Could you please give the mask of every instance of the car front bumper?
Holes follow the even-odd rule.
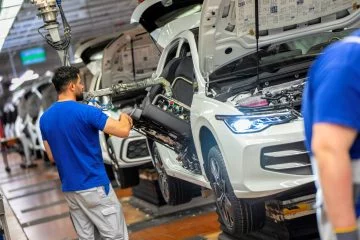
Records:
[[[235,195],[239,198],[256,198],[269,196],[312,182],[314,179],[312,174],[310,160],[304,147],[303,122],[299,119],[289,123],[272,126],[261,132],[250,134],[234,134],[223,122],[219,121],[216,127],[217,131],[222,133],[217,140],[220,148],[223,155],[230,181],[234,190]]]

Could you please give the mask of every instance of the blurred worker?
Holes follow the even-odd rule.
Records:
[[[57,69],[52,80],[58,95],[58,100],[41,116],[40,125],[46,151],[50,160],[56,162],[65,198],[69,206],[72,219],[80,240],[94,240],[94,225],[103,239],[128,240],[127,228],[120,204],[111,186],[105,170],[100,147],[98,131],[103,131],[109,134],[120,137],[128,137],[132,124],[132,120],[127,114],[121,114],[119,121],[110,118],[99,109],[76,101],[82,99],[84,87],[79,75],[79,70],[74,67],[63,66]]]
[[[348,37],[328,47],[311,68],[303,99],[303,115],[305,124],[306,144],[312,155],[312,161],[318,187],[317,198],[317,214],[320,234],[322,239],[328,240],[332,239],[345,240],[351,240],[360,239],[358,230],[360,210],[359,200],[360,186],[360,80],[360,31],[358,30]]]

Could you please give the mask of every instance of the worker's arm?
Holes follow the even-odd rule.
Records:
[[[351,147],[357,135],[357,131],[354,129],[340,125],[324,123],[318,123],[313,126],[312,150],[318,166],[320,182],[323,192],[326,211],[330,221],[332,223],[334,230],[349,230],[357,226],[354,206],[353,193],[353,187],[351,165],[351,161],[349,153]]]
[[[103,130],[105,133],[119,137],[124,138],[128,137],[131,129],[132,127],[132,120],[130,116],[124,113],[123,112],[120,116],[120,118],[118,121],[110,117],[107,120],[105,126]]]
[[[47,141],[43,141],[46,153],[50,161],[50,162],[54,163],[54,160],[51,149]]]

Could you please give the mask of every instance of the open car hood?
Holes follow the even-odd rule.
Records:
[[[359,8],[360,0],[324,0],[320,1],[310,0],[295,1],[291,0],[275,1],[259,0],[259,47],[294,39],[311,34],[338,29],[354,27],[360,22],[360,10]],[[229,62],[256,51],[255,24],[255,1],[235,0],[205,0],[202,8],[199,39],[199,54],[200,68],[204,75],[208,75],[218,68]]]
[[[146,0],[137,7],[133,13],[131,19],[131,23],[139,23],[143,26],[145,30],[149,32],[158,45],[164,48],[176,35],[185,30],[199,27],[200,23],[200,13],[203,0],[153,0]]]

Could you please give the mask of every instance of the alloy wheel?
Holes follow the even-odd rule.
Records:
[[[234,227],[234,220],[233,207],[229,198],[226,192],[226,182],[223,177],[222,171],[219,166],[217,162],[214,158],[210,158],[210,169],[212,176],[212,181],[213,189],[215,193],[216,197],[216,203],[220,213],[222,220],[228,229],[233,229]]]
[[[164,168],[160,157],[158,151],[156,147],[154,150],[154,159],[155,167],[157,171],[159,176],[159,180],[158,180],[160,188],[161,191],[164,199],[167,203],[169,201],[170,197],[168,182],[168,178]]]

